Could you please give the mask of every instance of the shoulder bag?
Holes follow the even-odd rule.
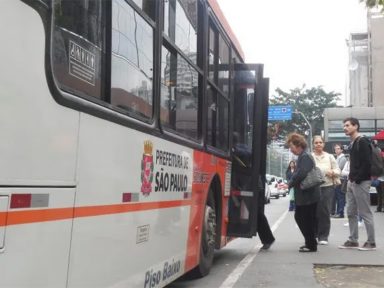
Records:
[[[317,167],[315,162],[312,156],[310,154],[309,156],[313,162],[314,166],[313,167],[308,173],[306,177],[304,178],[300,184],[300,189],[302,190],[306,190],[315,187],[319,186],[325,182],[324,176],[322,171],[321,171],[319,167]]]

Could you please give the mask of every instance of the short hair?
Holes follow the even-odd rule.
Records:
[[[343,124],[349,121],[353,126],[357,126],[357,131],[359,131],[360,127],[359,120],[356,118],[352,117],[348,117],[343,120]]]
[[[297,133],[292,133],[288,135],[286,142],[287,145],[289,145],[291,144],[297,147],[301,147],[302,149],[306,149],[308,144],[307,143],[304,137],[304,136],[301,135]]]
[[[338,147],[342,150],[344,150],[342,144],[340,143],[335,143],[333,146],[334,150],[336,146],[337,147]]]

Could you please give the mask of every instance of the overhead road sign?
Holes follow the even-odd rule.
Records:
[[[284,120],[291,120],[292,118],[292,106],[288,105],[284,105],[286,106],[269,106],[268,115],[268,119],[269,121]]]

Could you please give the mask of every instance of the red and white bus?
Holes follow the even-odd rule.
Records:
[[[234,237],[251,237],[256,234],[257,212],[264,197],[257,184],[260,175],[265,174],[265,158],[268,93],[268,79],[264,78],[262,64],[244,65],[241,48],[214,0],[0,0],[0,7],[0,136],[0,287],[162,287],[186,273],[204,277],[210,270],[215,249],[220,249]],[[232,155],[233,133],[238,133],[238,140],[250,147],[251,157],[247,164]]]

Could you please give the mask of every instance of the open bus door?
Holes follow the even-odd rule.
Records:
[[[235,73],[234,77],[233,98],[233,120],[232,127],[233,131],[231,193],[229,201],[228,224],[227,235],[238,237],[251,237],[256,235],[257,229],[257,215],[259,209],[264,209],[265,170],[268,103],[268,79],[263,78],[263,66],[260,64],[235,64],[234,69]]]

